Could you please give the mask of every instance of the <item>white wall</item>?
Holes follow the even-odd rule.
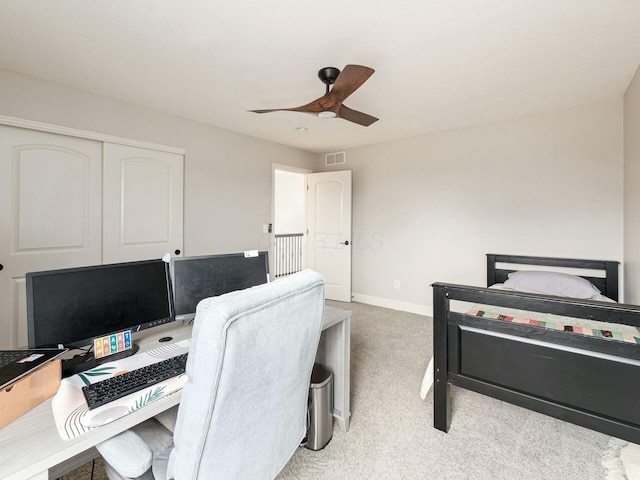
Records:
[[[624,250],[625,272],[625,299],[626,303],[640,304],[640,68],[636,73],[624,97]]]
[[[353,288],[355,299],[427,313],[432,303],[430,283],[438,281],[484,285],[486,252],[540,255],[623,259],[623,100],[619,99],[592,105],[348,150],[346,164],[339,167],[353,169]],[[321,169],[324,157],[0,69],[0,114],[185,148],[185,254],[192,255],[267,247],[267,236],[261,233],[263,224],[270,222],[272,163]],[[627,133],[627,178],[626,219],[639,202],[630,196],[638,187],[632,167],[640,168],[638,136]],[[639,118],[637,77],[625,97],[626,117]],[[631,246],[640,236],[640,225],[626,231],[628,268],[635,268]],[[638,120],[625,126],[638,132]],[[393,280],[400,280],[400,290],[393,290]]]
[[[250,249],[268,249],[268,235],[262,234],[262,225],[271,222],[272,163],[276,163],[309,168],[315,163],[316,155],[303,151],[107,98],[5,70],[0,69],[0,115],[10,116],[178,147],[186,148],[185,171],[184,253],[188,255],[235,252]]]
[[[592,105],[347,150],[347,163],[338,169],[353,169],[353,292],[356,300],[424,313],[431,313],[432,298],[431,283],[437,281],[484,286],[486,279],[485,253],[498,253],[623,260],[623,111],[622,98]],[[392,288],[395,279],[400,280],[400,290]]]

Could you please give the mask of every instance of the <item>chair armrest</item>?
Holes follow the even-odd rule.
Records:
[[[152,451],[140,436],[129,429],[97,445],[97,449],[106,462],[123,477],[134,478],[141,476],[152,466]]]

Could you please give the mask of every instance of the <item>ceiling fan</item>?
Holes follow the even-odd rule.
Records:
[[[267,113],[277,111],[290,111],[314,114],[323,118],[331,118],[338,117],[367,127],[379,119],[369,115],[346,107],[342,102],[365,82],[374,72],[372,68],[356,65],[346,65],[342,71],[333,67],[322,68],[318,73],[318,77],[327,86],[325,95],[305,105],[293,108],[288,108],[257,110],[249,110],[256,113]]]

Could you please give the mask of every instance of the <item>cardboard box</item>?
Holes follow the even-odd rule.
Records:
[[[0,391],[0,428],[2,428],[55,394],[59,387],[61,379],[61,359],[55,359],[38,368],[28,375],[11,384]]]

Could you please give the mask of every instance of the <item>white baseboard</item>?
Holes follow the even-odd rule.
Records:
[[[354,301],[371,305],[383,307],[407,312],[432,317],[433,315],[433,310],[432,306],[423,305],[405,302],[401,302],[384,298],[365,295],[356,293],[352,293],[352,298]]]

